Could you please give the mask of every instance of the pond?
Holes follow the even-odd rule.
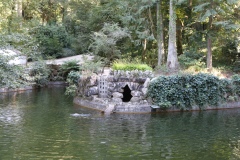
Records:
[[[184,112],[153,114],[113,114],[106,117],[98,112],[86,109],[73,105],[73,99],[64,95],[65,88],[47,88],[39,90],[29,91],[21,93],[0,94],[0,160],[11,160],[15,159],[20,160],[63,160],[67,159],[86,160],[108,160],[118,159],[122,160],[133,159],[142,159],[157,160],[161,159],[192,160],[211,160],[240,159],[240,109],[212,111],[194,112]]]

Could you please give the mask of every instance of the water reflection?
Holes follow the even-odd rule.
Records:
[[[71,98],[64,96],[64,88],[41,89],[42,90],[9,95],[0,95],[0,159],[8,160],[17,159],[102,159],[106,160],[111,159],[176,159],[184,160],[221,159],[239,159],[240,125],[240,109],[216,111],[175,113],[151,114],[114,114],[109,116],[105,116],[97,112],[82,108],[73,105]]]

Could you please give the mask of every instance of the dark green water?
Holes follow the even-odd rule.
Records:
[[[64,88],[50,88],[37,91],[30,91],[22,93],[16,93],[0,95],[0,160],[63,160],[67,159],[82,160],[109,160],[118,159],[122,160],[131,159],[141,160],[145,159],[150,160],[168,159],[181,160],[215,160],[240,159],[240,109],[228,110],[200,112],[157,114],[144,114],[140,115],[122,114],[124,115],[117,114],[106,116],[101,115],[100,113],[74,106],[71,98],[64,96]],[[78,116],[71,115],[78,112]]]

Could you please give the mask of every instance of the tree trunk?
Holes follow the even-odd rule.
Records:
[[[158,1],[157,2],[157,37],[158,53],[158,66],[161,66],[164,60],[164,53],[165,55],[164,48],[164,44],[163,29],[163,18],[161,10],[162,1],[160,0]]]
[[[188,16],[190,23],[192,19],[192,0],[188,0],[188,9],[187,7],[188,11],[188,14],[189,18]]]
[[[209,72],[211,72],[212,68],[212,41],[210,36],[208,36],[207,41],[207,48],[208,52],[207,53],[207,67]]]
[[[167,65],[168,69],[172,70],[176,70],[178,67],[177,51],[176,48],[176,17],[175,8],[173,2],[173,0],[170,0],[169,18],[169,37],[168,48]]]
[[[22,0],[17,0],[15,6],[16,4],[16,10],[17,16],[20,20],[19,27],[22,28]]]
[[[21,17],[22,19],[22,0],[17,0],[16,5],[15,3],[16,7],[16,12],[17,10],[16,14],[17,12],[17,17]]]
[[[147,39],[145,39],[144,42],[143,47],[142,58],[142,62],[146,61],[145,60],[146,53],[147,45]]]
[[[15,8],[15,4],[12,4],[11,9],[11,13],[9,17],[8,18],[8,27],[7,25],[8,34],[11,34],[12,30],[11,30],[12,28],[12,24],[14,13]]]
[[[177,20],[177,28],[176,32],[177,36],[177,51],[178,55],[179,55],[183,54],[182,41],[183,38],[182,37],[183,24],[179,18]]]
[[[210,33],[211,33],[213,20],[213,16],[211,14],[209,17],[208,29],[207,40],[207,67],[209,72],[211,72],[212,68],[212,41]],[[213,0],[211,0],[211,10],[213,7]]]

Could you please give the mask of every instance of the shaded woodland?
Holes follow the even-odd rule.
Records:
[[[0,5],[0,44],[2,48],[7,47],[11,47],[20,51],[25,54],[32,60],[41,55],[44,59],[66,57],[81,54],[92,53],[100,57],[108,64],[117,59],[126,59],[130,61],[137,60],[157,68],[165,67],[170,69],[194,67],[195,69],[202,68],[222,67],[239,71],[240,67],[238,60],[240,49],[240,0],[144,0],[41,0],[37,1],[31,0],[1,0]]]

